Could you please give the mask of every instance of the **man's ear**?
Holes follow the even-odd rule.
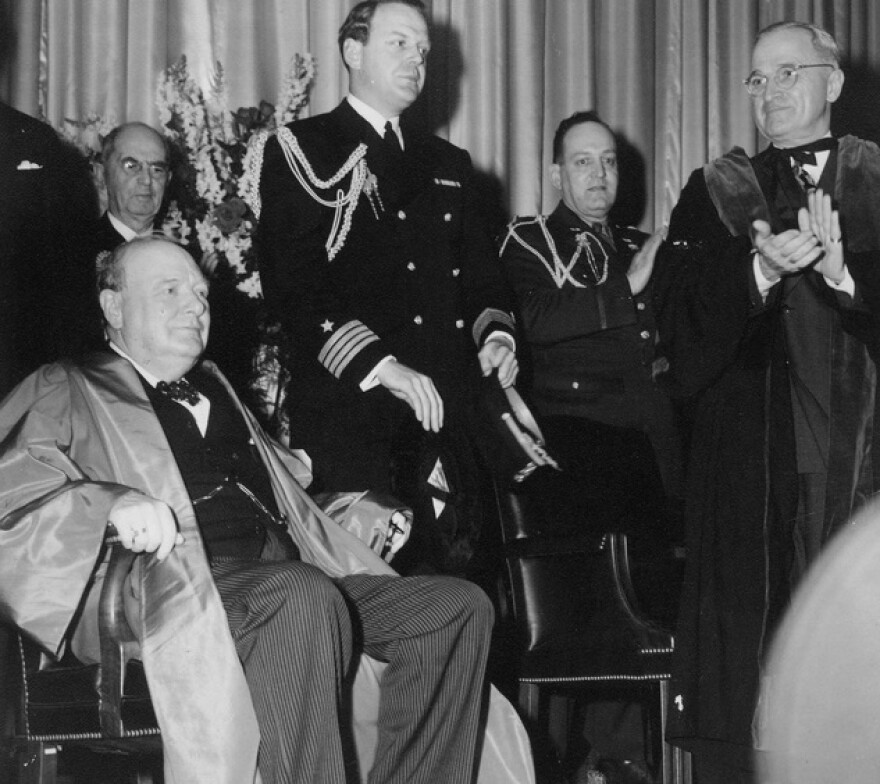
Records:
[[[103,289],[99,294],[99,302],[105,319],[108,325],[114,329],[121,329],[123,320],[122,316],[121,301],[122,293],[111,289]]]
[[[828,79],[826,91],[826,100],[830,103],[835,102],[839,97],[841,93],[845,78],[843,71],[837,67],[831,74]]]
[[[561,169],[560,165],[556,163],[552,163],[549,168],[549,174],[551,183],[554,188],[561,191]]]
[[[359,70],[361,66],[363,47],[362,43],[353,38],[347,38],[343,43],[342,53],[344,62],[350,70]]]

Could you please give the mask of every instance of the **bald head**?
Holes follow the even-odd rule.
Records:
[[[109,339],[145,369],[161,380],[172,381],[179,379],[197,363],[207,344],[210,322],[208,303],[208,284],[198,266],[189,254],[177,244],[163,238],[139,238],[122,245],[99,263],[98,273],[100,289],[99,297]]]

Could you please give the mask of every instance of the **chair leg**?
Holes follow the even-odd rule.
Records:
[[[18,747],[15,754],[15,766],[16,784],[56,784],[57,776],[57,748],[53,743],[29,742]]]
[[[668,743],[666,739],[669,686],[669,680],[660,680],[659,687],[661,704],[660,708],[662,748],[662,784],[692,784],[691,754],[680,748]]]
[[[520,681],[519,688],[519,707],[525,718],[533,722],[538,720],[540,709],[540,701],[539,688],[537,684],[523,681]]]

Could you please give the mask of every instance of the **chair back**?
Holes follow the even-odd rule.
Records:
[[[503,489],[495,486],[504,552],[505,574],[512,613],[521,647],[519,679],[600,680],[650,680],[668,678],[673,636],[642,616],[632,585],[626,535],[618,533],[578,533],[571,521],[551,521],[541,513],[550,507],[545,499],[529,492],[530,488]]]

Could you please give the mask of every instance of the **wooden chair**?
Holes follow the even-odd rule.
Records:
[[[147,769],[161,761],[161,741],[142,666],[138,660],[126,661],[125,646],[135,639],[125,619],[123,607],[123,584],[137,554],[117,545],[109,545],[112,549],[99,603],[99,626],[102,661],[100,665],[87,665],[65,660],[41,668],[42,653],[21,632],[12,629],[14,663],[7,677],[14,703],[14,725],[12,738],[7,741],[13,766],[12,779],[17,784],[54,784],[58,779],[60,753],[73,756],[87,751],[114,755],[114,766],[128,768],[129,781],[144,783],[153,780]],[[89,783],[102,781],[96,771]],[[128,758],[123,765],[119,765],[123,755]]]
[[[505,587],[517,641],[517,675],[520,711],[533,723],[546,718],[546,697],[555,693],[575,698],[598,694],[630,697],[651,692],[654,746],[660,749],[654,764],[662,784],[690,784],[689,756],[665,742],[665,721],[674,640],[672,634],[641,614],[631,575],[628,536],[613,532],[590,534],[573,527],[558,526],[546,518],[545,506],[524,487],[505,488],[495,486],[504,555]]]

